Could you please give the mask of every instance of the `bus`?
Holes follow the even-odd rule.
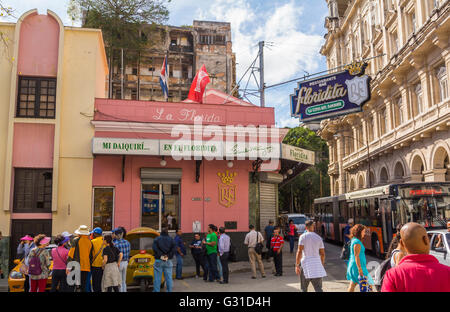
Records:
[[[344,229],[349,218],[353,218],[355,223],[367,226],[370,231],[370,235],[365,237],[363,243],[365,247],[380,258],[386,253],[390,243],[395,234],[396,225],[411,222],[421,223],[428,230],[445,228],[446,222],[450,220],[450,182],[422,182],[416,183],[391,184],[352,192],[335,196],[314,199],[314,218],[316,225],[316,231],[326,240],[343,243],[344,239]]]

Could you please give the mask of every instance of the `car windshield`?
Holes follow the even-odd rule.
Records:
[[[148,250],[152,249],[154,238],[150,237],[141,237],[136,239],[130,240],[131,249],[134,250]]]
[[[306,218],[304,217],[292,217],[289,219],[293,220],[294,224],[305,224],[306,220]]]

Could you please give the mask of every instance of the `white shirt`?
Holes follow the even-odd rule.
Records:
[[[303,246],[301,265],[304,274],[306,279],[318,278],[326,277],[326,273],[322,263],[319,250],[324,248],[323,240],[319,235],[314,232],[306,232],[300,236],[299,241],[299,245]]]
[[[245,245],[248,245],[249,248],[255,248],[257,243],[263,243],[264,241],[264,239],[261,233],[254,230],[251,230],[246,236],[244,242]]]

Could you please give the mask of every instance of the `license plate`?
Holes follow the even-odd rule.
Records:
[[[148,259],[143,258],[140,258],[136,259],[136,262],[139,263],[147,263],[148,261]]]

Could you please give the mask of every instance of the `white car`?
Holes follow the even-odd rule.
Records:
[[[428,231],[428,235],[430,240],[431,249],[430,247],[430,254],[434,256],[438,259],[440,263],[450,266],[450,233],[446,230],[434,230],[432,231]]]
[[[305,224],[308,219],[304,214],[286,214],[287,218],[287,222],[289,222],[289,220],[293,220],[293,222],[297,230],[298,235],[300,235],[304,233],[305,229]]]

